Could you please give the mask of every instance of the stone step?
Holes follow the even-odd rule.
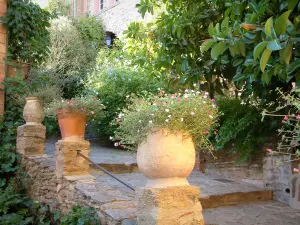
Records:
[[[136,217],[136,211],[135,192],[125,186],[107,175],[99,173],[94,175],[97,181],[93,184],[79,184],[75,187],[82,192],[88,198],[97,205],[101,205],[98,212],[103,215],[103,224],[120,224],[127,225],[134,224]],[[199,186],[201,194],[199,196],[203,209],[210,209],[212,208],[243,204],[247,203],[251,204],[255,202],[262,202],[272,200],[272,191],[246,183],[228,180],[218,176],[206,175],[198,171],[194,171],[188,178],[189,183],[194,186]],[[138,189],[145,186],[146,178],[140,173],[125,173],[116,175],[121,179],[129,183]],[[109,223],[106,221],[109,217]]]

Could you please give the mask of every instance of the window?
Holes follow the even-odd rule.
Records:
[[[104,0],[100,0],[100,6],[99,4],[100,10],[100,11],[104,9]]]
[[[76,1],[78,0],[73,0],[73,17],[76,17],[76,13],[77,9],[75,8],[77,8]]]

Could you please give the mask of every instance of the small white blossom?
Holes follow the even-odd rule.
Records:
[[[139,120],[139,124],[140,123],[143,121]]]
[[[195,83],[192,85],[195,87],[198,85]]]
[[[184,98],[188,98],[190,96],[188,94],[184,94]]]
[[[112,140],[114,138],[110,136],[109,139]]]
[[[196,114],[193,112],[191,112],[191,115],[194,116]]]
[[[213,119],[213,116],[211,115],[209,115],[209,118]]]
[[[180,120],[182,123],[184,119],[182,118]]]
[[[151,124],[154,122],[151,120],[148,122]]]
[[[116,148],[119,144],[118,143],[114,143],[114,145]]]
[[[167,119],[164,121],[168,123],[170,121]]]
[[[154,116],[154,114],[151,114],[151,116]]]
[[[169,109],[165,109],[166,113],[167,112],[171,111]]]
[[[167,116],[170,118],[173,116],[169,115]]]

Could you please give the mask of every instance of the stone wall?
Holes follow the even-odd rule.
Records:
[[[263,162],[264,152],[260,152],[255,156],[245,162],[239,163],[238,160],[239,157],[235,155],[229,154],[229,151],[225,150],[219,150],[214,153],[215,158],[211,155],[207,153],[201,152],[199,158],[200,156],[200,171],[210,174],[214,174],[222,176],[229,179],[235,180],[239,180],[261,186],[263,186]]]
[[[111,32],[115,34],[119,37],[120,37],[123,31],[126,30],[128,24],[132,21],[138,21],[143,20],[147,21],[151,19],[151,15],[150,14],[146,14],[144,20],[136,7],[136,5],[141,1],[139,0],[120,0],[119,2],[112,6],[106,9],[105,9],[100,13],[97,16],[102,19],[105,27],[106,31]],[[92,8],[91,11],[93,11]]]
[[[5,75],[5,65],[4,61],[6,56],[6,51],[7,35],[6,28],[0,22],[0,83],[4,81]],[[3,86],[0,85],[0,116],[3,115],[4,109],[4,90]],[[0,0],[0,16],[5,16],[6,10],[7,12],[7,4],[6,0]]]
[[[75,205],[79,205],[83,207],[92,207],[96,210],[102,225],[124,225],[131,221],[131,218],[136,218],[135,202],[130,200],[113,188],[105,189],[101,184],[96,181],[94,177],[89,175],[85,176],[65,176],[62,178],[57,178],[55,171],[56,162],[54,156],[45,156],[37,156],[23,157],[22,162],[24,171],[27,172],[28,176],[24,181],[27,186],[28,196],[33,199],[45,203],[52,203],[56,201],[56,205],[63,214],[65,214]]]
[[[273,190],[273,196],[274,200],[287,204],[289,202],[290,196],[290,182],[292,174],[292,171],[291,164],[289,161],[291,156],[287,155],[269,155],[264,158],[263,170],[263,174],[264,186]]]

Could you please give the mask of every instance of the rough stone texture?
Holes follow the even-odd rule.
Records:
[[[142,20],[147,21],[151,19],[151,15],[150,14],[146,14],[144,20],[136,7],[136,4],[140,3],[140,0],[120,0],[119,2],[112,6],[104,10],[100,13],[99,12],[98,17],[102,19],[106,30],[115,34],[119,37],[125,29],[127,29],[128,22],[129,23],[133,21],[140,21]]]
[[[291,186],[290,195],[289,205],[293,208],[300,210],[300,176],[299,174],[296,174],[292,175],[290,186]]]
[[[0,117],[3,116],[4,110],[4,96],[5,96],[4,92],[4,88],[1,84],[4,81],[5,77],[5,62],[7,47],[7,30],[4,26],[3,23],[0,23],[0,113]],[[4,17],[7,10],[7,1],[5,0],[0,0],[0,16],[3,17]]]
[[[290,162],[287,162],[291,159],[289,155],[269,155],[264,158],[264,167],[263,165],[264,173],[264,183],[265,187],[273,190],[273,194],[274,200],[287,204],[288,204],[290,197],[290,191],[291,171],[292,171]]]
[[[246,182],[258,185],[263,186],[263,158],[264,154],[259,154],[245,162],[241,163],[238,163],[238,156],[230,154],[228,150],[217,150],[214,154],[216,158],[207,153],[200,152],[200,170],[208,174],[214,174],[222,176],[230,179],[237,180],[242,180]]]
[[[45,148],[46,128],[44,125],[40,124],[31,125],[25,124],[26,125],[19,126],[17,130],[17,151],[23,155],[30,156],[39,156],[44,154]]]
[[[58,178],[60,178],[64,176],[79,175],[88,175],[89,173],[89,162],[77,154],[78,151],[82,154],[89,158],[90,154],[90,143],[87,141],[77,138],[79,139],[69,139],[59,140],[56,144],[56,174]]]
[[[207,225],[271,225],[300,225],[300,210],[293,209],[288,206],[278,202],[272,201],[268,201],[266,202],[254,203],[248,204],[244,204],[233,206],[222,207],[211,209],[204,210],[203,212],[205,223]]]
[[[155,188],[144,188],[137,191],[137,208],[138,214],[137,221],[139,225],[163,225],[167,224],[174,225],[204,225],[201,205],[199,201],[200,190],[198,187],[190,186],[183,186],[181,187]]]
[[[84,207],[94,207],[97,211],[101,225],[121,225],[123,220],[131,221],[136,218],[136,206],[135,201],[131,201],[134,197],[134,192],[132,192],[133,196],[132,198],[122,195],[120,191],[112,187],[103,186],[101,183],[96,182],[94,177],[89,175],[75,176],[66,176],[62,178],[57,178],[55,172],[55,166],[56,162],[55,157],[51,156],[29,157],[24,156],[22,162],[24,169],[29,175],[23,183],[27,183],[28,189],[28,195],[33,199],[48,203],[56,200],[59,209],[65,214],[75,205],[80,205]],[[125,221],[124,224],[129,223]]]

